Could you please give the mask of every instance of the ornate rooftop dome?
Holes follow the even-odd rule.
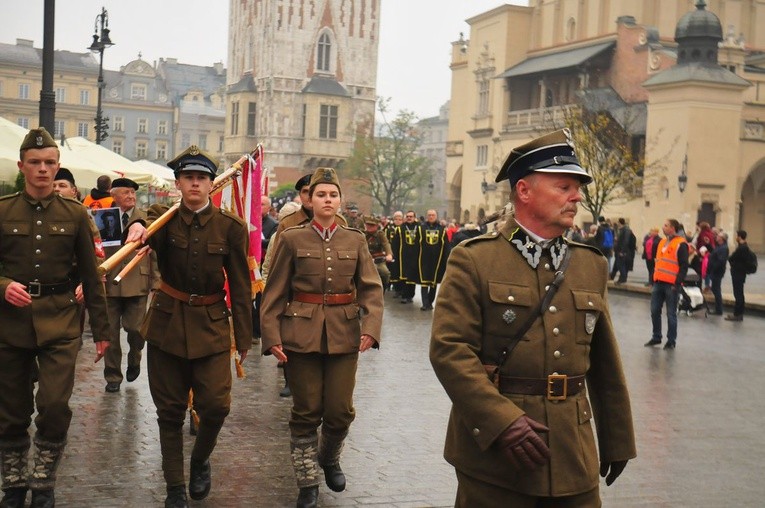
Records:
[[[681,39],[689,37],[711,37],[721,41],[723,36],[722,27],[719,18],[714,14],[706,10],[706,2],[703,0],[698,0],[695,5],[697,9],[684,15],[679,21],[676,27],[675,36],[675,40],[679,42]]]

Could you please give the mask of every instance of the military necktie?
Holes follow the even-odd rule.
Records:
[[[127,212],[123,212],[122,217],[122,226],[123,230],[126,228],[129,220],[129,216]]]

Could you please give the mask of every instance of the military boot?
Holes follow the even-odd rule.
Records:
[[[346,486],[346,478],[339,464],[339,459],[343,446],[344,440],[347,435],[347,431],[339,434],[336,434],[323,430],[321,434],[321,438],[319,442],[318,461],[324,472],[326,485],[332,490],[336,492],[340,492],[344,490]]]
[[[27,471],[28,452],[30,445],[30,441],[27,436],[26,438],[13,442],[5,442],[0,445],[0,468],[2,476],[2,489],[4,493],[2,500],[0,502],[0,508],[23,508],[28,490]]]
[[[32,502],[31,507],[36,508],[54,508],[55,502],[53,490],[55,486],[56,473],[66,441],[58,442],[51,442],[45,441],[36,437],[34,441],[35,445],[34,462],[29,481],[29,485],[32,490]]]
[[[180,485],[178,486],[169,486],[166,488],[167,492],[165,503],[165,508],[188,508],[188,504],[185,485]]]
[[[318,500],[318,489],[319,477],[317,457],[318,438],[315,434],[311,436],[298,438],[294,437],[291,440],[291,458],[296,477],[297,483],[300,490],[299,496],[296,504],[298,508],[313,508],[317,506]]]

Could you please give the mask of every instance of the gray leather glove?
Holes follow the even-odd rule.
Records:
[[[547,427],[523,414],[519,419],[513,422],[497,439],[495,443],[516,469],[522,469],[533,470],[546,463],[550,457],[549,448],[537,433],[550,431]]]
[[[606,478],[606,485],[609,486],[614,482],[623,471],[628,463],[627,459],[622,461],[614,461],[609,463],[605,462],[601,464],[600,471],[600,476]]]

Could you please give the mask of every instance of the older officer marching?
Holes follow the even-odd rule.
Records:
[[[22,141],[18,166],[25,179],[24,191],[0,198],[0,292],[3,296],[0,302],[0,452],[4,496],[0,505],[11,508],[24,506],[27,490],[32,487],[32,507],[53,507],[56,471],[63,452],[72,415],[68,403],[73,390],[76,360],[80,347],[80,308],[73,293],[78,282],[69,278],[74,270],[82,283],[97,351],[96,362],[102,357],[108,346],[108,320],[103,286],[98,275],[90,220],[86,209],[78,202],[55,194],[53,182],[59,168],[59,149],[45,128],[32,129]],[[28,476],[29,424],[36,407],[33,465]],[[33,398],[33,375],[39,369],[36,398]]]
[[[453,403],[446,436],[445,459],[456,468],[458,487],[455,507],[600,506],[598,470],[609,486],[636,454],[629,399],[607,301],[606,288],[608,272],[606,259],[594,248],[566,241],[562,233],[573,224],[582,186],[592,179],[579,164],[567,129],[534,140],[511,151],[495,181],[509,180],[515,213],[499,231],[468,240],[452,251],[434,317],[430,357],[434,370]],[[596,450],[592,422],[597,426],[598,446]]]
[[[183,197],[178,212],[147,241],[157,256],[162,281],[151,302],[140,331],[148,344],[147,364],[150,390],[157,409],[163,470],[167,488],[166,508],[187,507],[183,457],[183,427],[189,389],[193,389],[195,407],[201,416],[198,432],[190,458],[189,495],[196,500],[205,499],[211,487],[211,468],[209,458],[215,446],[219,432],[230,409],[231,385],[230,335],[232,326],[237,349],[243,361],[252,344],[251,287],[247,255],[247,230],[241,219],[212,205],[209,196],[217,169],[212,156],[195,146],[191,146],[167,164],[176,175],[176,187]],[[147,234],[140,218],[130,226],[127,241],[146,240]],[[147,225],[158,219],[169,207],[154,204],[148,211]],[[224,282],[228,282],[231,312],[225,302]]]
[[[152,253],[143,258],[136,267],[127,273],[117,285],[110,282],[134,256],[130,256],[106,275],[107,306],[109,313],[111,346],[105,355],[104,376],[107,383],[105,390],[112,393],[120,390],[120,385],[123,378],[121,365],[122,361],[122,352],[120,334],[120,329],[124,328],[127,333],[127,341],[129,347],[125,377],[129,383],[139,377],[142,354],[145,342],[139,331],[146,309],[147,298],[154,285],[159,279],[159,274],[156,270],[156,256]],[[119,211],[122,226],[126,227],[131,220],[146,219],[146,213],[136,207],[136,192],[138,184],[127,178],[117,178],[112,183],[111,194]],[[107,257],[113,255],[120,247],[105,247]]]

